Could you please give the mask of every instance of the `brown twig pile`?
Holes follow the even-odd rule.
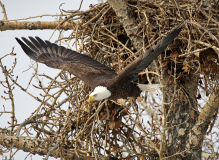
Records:
[[[40,98],[29,93],[27,88],[20,87],[10,74],[7,75],[12,81],[24,91],[41,103],[28,119],[17,127],[13,126],[15,135],[20,135],[22,129],[22,135],[29,137],[29,132],[34,130],[36,134],[34,139],[42,139],[32,149],[31,153],[39,153],[35,149],[42,148],[42,155],[44,150],[49,148],[48,156],[60,157],[64,157],[68,158],[74,155],[81,157],[92,156],[90,157],[113,156],[119,158],[132,158],[137,157],[141,159],[155,159],[159,156],[157,152],[160,144],[160,136],[163,124],[161,117],[160,103],[153,99],[147,102],[147,98],[139,98],[136,102],[131,100],[116,102],[105,102],[89,104],[86,102],[91,88],[75,77],[69,76],[67,72],[62,71],[54,78],[38,73],[35,67],[35,73],[33,77],[44,77],[52,82],[48,86],[44,86],[39,79],[39,85],[34,87],[42,90],[44,94]],[[195,74],[206,74],[216,76],[219,70],[217,62],[219,53],[219,6],[217,1],[196,2],[194,1],[157,1],[131,0],[126,3],[131,9],[138,21],[138,32],[135,36],[142,38],[142,48],[136,48],[130,40],[123,27],[115,13],[108,3],[103,3],[93,6],[87,11],[78,11],[74,13],[68,18],[64,19],[61,23],[67,22],[74,23],[70,37],[63,37],[57,40],[57,42],[64,40],[69,46],[73,40],[73,45],[77,51],[87,55],[119,72],[136,58],[140,54],[158,42],[163,34],[184,21],[186,22],[182,31],[173,44],[169,45],[168,49],[158,62],[154,63],[156,70],[146,70],[141,73],[138,78],[138,83],[150,83],[160,81],[162,69],[172,61],[177,64],[178,69],[182,70],[181,74],[189,75],[192,70]],[[150,121],[144,122],[145,112],[150,116]],[[62,105],[68,105],[67,111],[62,109]],[[208,90],[208,87],[202,85],[202,89]],[[142,104],[139,107],[137,101]]]

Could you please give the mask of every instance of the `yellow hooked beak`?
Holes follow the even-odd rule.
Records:
[[[90,103],[93,102],[96,98],[97,97],[91,96],[90,95],[88,100],[86,100]]]

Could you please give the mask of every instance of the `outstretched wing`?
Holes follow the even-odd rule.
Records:
[[[20,39],[16,38],[17,42],[19,43],[26,54],[32,59],[38,62],[46,64],[48,66],[53,68],[65,70],[79,78],[87,84],[93,88],[97,86],[96,85],[101,78],[115,76],[117,75],[114,70],[111,69],[103,64],[102,64],[98,62],[86,55],[78,53],[77,52],[58,45],[53,43],[51,43],[48,41],[44,41],[38,37],[32,38],[34,37],[29,37],[30,41],[23,37],[22,38],[25,43],[23,43]]]
[[[129,81],[133,81],[136,80],[139,73],[150,65],[154,59],[156,59],[166,48],[169,44],[170,43],[177,37],[180,32],[182,28],[183,24],[180,25],[169,33],[164,37],[162,39],[158,44],[150,49],[146,52],[140,56],[134,61],[123,69],[115,78],[116,81],[118,81],[122,79],[125,79]]]

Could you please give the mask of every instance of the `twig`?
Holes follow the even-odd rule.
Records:
[[[1,1],[0,2],[0,6],[2,7],[2,11],[4,15],[3,19],[1,20],[4,21],[8,21],[8,20],[5,8]]]
[[[96,149],[95,150],[94,140],[93,133],[95,122],[94,120],[93,123],[91,133],[91,139],[92,143],[93,151],[95,158],[95,160],[97,160]]]
[[[58,148],[60,141],[59,142],[60,136],[59,138],[58,136],[57,141],[53,148],[49,150],[45,158],[43,158],[43,160],[47,160],[52,153],[54,151]]]

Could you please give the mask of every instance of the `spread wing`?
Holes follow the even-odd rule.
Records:
[[[168,34],[164,37],[162,39],[158,44],[147,51],[140,56],[130,64],[123,69],[115,78],[116,81],[118,81],[122,79],[125,79],[129,81],[133,81],[136,80],[139,73],[150,65],[154,59],[156,59],[166,48],[169,44],[170,43],[177,37],[181,30],[184,24],[180,24],[178,27],[173,30]]]
[[[79,78],[87,84],[93,88],[98,84],[98,80],[99,81],[105,77],[109,77],[117,75],[114,70],[111,69],[103,64],[100,63],[96,61],[90,57],[86,55],[78,53],[75,51],[66,48],[62,46],[58,46],[57,44],[51,43],[48,41],[44,41],[38,37],[32,38],[34,37],[29,37],[30,41],[22,36],[22,40],[26,43],[23,43],[20,39],[16,38],[17,41],[21,46],[25,53],[32,59],[38,62],[43,63],[52,68],[60,69],[65,70]]]

